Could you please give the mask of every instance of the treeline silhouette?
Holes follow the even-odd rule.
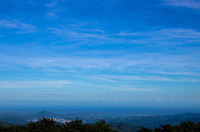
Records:
[[[14,125],[9,127],[1,126],[0,127],[0,132],[117,132],[119,131],[110,128],[108,124],[106,124],[105,120],[102,120],[98,121],[94,124],[83,124],[82,120],[77,119],[72,121],[68,123],[68,122],[64,124],[58,123],[54,120],[51,118],[42,118],[35,122],[31,122],[24,125]],[[173,126],[169,124],[165,125],[161,125],[161,128],[155,128],[154,130],[147,128],[143,127],[137,132],[200,132],[200,123],[195,124],[194,122],[189,122],[191,121],[186,122],[184,121],[180,124],[176,124],[178,125]]]
[[[0,132],[118,132],[109,128],[109,127],[110,126],[105,123],[105,120],[101,120],[96,122],[96,124],[83,124],[82,120],[77,119],[72,121],[68,123],[62,124],[58,123],[54,120],[51,118],[42,118],[35,122],[26,123],[28,124],[22,126],[18,125],[11,126],[9,127],[5,127],[1,126],[0,128]]]
[[[187,121],[189,122],[182,121],[182,123],[177,125],[173,126],[169,124],[165,125],[161,125],[161,128],[156,128],[153,130],[143,127],[137,132],[200,132],[200,123],[196,124],[193,122]]]

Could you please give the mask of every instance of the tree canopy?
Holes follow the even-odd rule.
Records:
[[[64,124],[58,123],[54,120],[50,118],[42,118],[35,122],[31,122],[26,124],[22,126],[16,125],[17,126],[4,127],[0,127],[0,132],[117,132],[109,128],[109,125],[106,124],[105,120],[101,120],[97,122],[95,123],[97,124],[83,124],[82,120],[77,119],[72,121],[68,123],[68,122]]]
[[[196,123],[192,122],[188,121],[189,122],[182,121],[182,123],[177,125],[173,126],[169,124],[165,125],[161,125],[161,128],[157,128],[153,130],[143,127],[137,132],[200,132],[200,123],[194,124]]]
[[[54,120],[55,119],[49,118],[40,118],[39,120],[35,122],[31,122],[24,125],[13,125],[8,127],[2,126],[0,126],[0,132],[117,132],[117,131],[110,128],[108,124],[106,124],[105,120],[102,120],[98,121],[94,124],[83,124],[83,121],[78,119],[74,120],[70,121],[72,122],[67,122],[64,124],[59,123]],[[178,124],[173,126],[169,124],[165,125],[161,125],[161,127],[159,128],[155,128],[154,130],[147,128],[143,127],[137,132],[200,132],[200,123],[195,124],[194,122],[189,122],[191,121],[186,122],[184,121],[180,124]]]

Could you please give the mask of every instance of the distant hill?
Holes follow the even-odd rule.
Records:
[[[196,123],[200,122],[200,114],[196,113],[188,113],[172,115],[144,115],[124,116],[120,116],[120,114],[116,116],[115,115],[105,116],[104,113],[76,113],[60,114],[56,114],[46,111],[40,111],[40,112],[29,114],[12,114],[0,113],[0,121],[7,122],[20,125],[21,124],[25,124],[30,121],[34,122],[43,117],[50,118],[52,118],[59,122],[63,123],[68,122],[77,118],[82,119],[84,124],[93,124],[100,120],[100,119],[104,119],[106,122],[111,124],[111,127],[115,128],[119,130],[129,131],[132,130],[132,131],[141,127],[151,128],[152,129],[160,127],[160,125],[169,124],[173,125],[182,123],[180,122],[183,121],[191,121],[195,123]]]
[[[200,117],[200,114],[199,113],[195,113],[187,112],[189,113],[178,114],[174,115],[170,115],[175,117],[179,118],[177,117],[184,118],[189,118]]]
[[[137,126],[144,126],[144,127],[153,129],[157,127],[157,128],[161,126],[159,125],[169,124],[174,125],[179,124],[183,121],[191,121],[196,123],[200,122],[200,114],[196,113],[185,113],[183,114],[171,115],[155,116],[137,116],[116,118],[112,118],[105,120],[108,122],[115,122],[122,123],[120,122],[131,124]]]
[[[153,129],[151,129],[143,127],[136,127],[132,125],[125,123],[111,123],[107,124],[105,120],[100,120],[98,121],[94,124],[83,124],[82,120],[77,119],[72,121],[68,123],[63,124],[57,123],[54,119],[48,118],[41,118],[35,122],[31,122],[24,125],[13,125],[9,123],[1,122],[2,126],[0,126],[0,132],[26,132],[30,131],[37,132],[65,132],[63,131],[70,132],[200,132],[200,123],[196,123],[188,121],[189,122],[184,121],[180,124],[173,125],[169,124],[165,125],[161,125],[160,127]]]
[[[0,126],[0,132],[36,132],[117,132],[116,130],[112,130],[112,129],[108,127],[110,126],[106,124],[105,120],[101,120],[97,122],[94,124],[83,124],[82,120],[78,120],[78,119],[72,121],[66,124],[60,124],[55,121],[55,120],[48,118],[42,118],[35,122],[27,123],[26,125],[20,126],[14,125],[16,126],[8,127],[4,127]]]
[[[26,114],[26,116],[30,118],[30,117],[37,118],[46,117],[47,118],[51,118],[59,116],[61,116],[47,111],[38,111],[40,112],[30,114]]]

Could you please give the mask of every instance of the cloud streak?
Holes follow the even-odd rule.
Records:
[[[66,81],[0,81],[0,88],[46,88],[44,87],[49,88],[59,88],[71,85],[84,85],[80,83],[74,83]]]
[[[128,45],[133,44],[154,45],[162,45],[179,44],[183,44],[200,43],[200,32],[196,30],[192,29],[175,28],[173,29],[162,29],[154,30],[139,32],[135,32],[131,31],[131,32],[126,31],[122,31],[118,33],[106,33],[106,31],[103,31],[99,32],[99,30],[86,29],[82,27],[76,28],[78,27],[72,27],[68,29],[63,29],[51,27],[47,28],[51,33],[64,38],[68,41],[71,41],[79,43],[92,44],[92,45],[99,44],[108,44],[106,45],[113,44],[124,44]]]
[[[157,91],[157,89],[151,89],[137,88],[124,88],[120,90],[125,91],[139,91],[144,92]]]
[[[128,39],[132,39],[131,41],[135,43],[146,44],[150,44],[148,43],[155,44],[169,44],[173,43],[176,44],[187,43],[196,42],[200,43],[200,32],[192,29],[161,29],[159,30],[152,31],[140,32],[123,32],[123,31],[117,34],[118,35],[124,37],[132,37]],[[141,37],[141,39],[138,39],[138,37]]]
[[[153,92],[160,91],[158,89],[146,88],[144,88],[140,86],[126,85],[119,85],[115,86],[105,85],[96,85],[98,86],[94,86],[100,89],[111,89],[115,91],[131,91],[146,92]]]
[[[151,89],[139,88],[135,88],[127,87],[129,88],[123,87],[119,88],[116,89],[119,91],[132,91],[145,92],[154,92],[159,90],[156,89]]]
[[[50,32],[59,36],[65,37],[66,39],[71,40],[77,42],[81,42],[79,41],[86,42],[96,42],[92,44],[97,44],[105,42],[109,41],[107,42],[109,42],[119,43],[120,41],[119,40],[114,38],[108,34],[107,34],[103,32],[99,32],[99,30],[94,30],[88,29],[86,33],[85,31],[80,32],[82,31],[77,31],[77,29],[73,30],[74,29],[67,29],[65,30],[57,28],[49,27],[48,29]]]
[[[34,26],[23,22],[19,22],[21,21],[14,19],[15,20],[11,20],[3,19],[4,20],[0,20],[0,28],[7,28],[12,29],[16,29],[20,30],[16,33],[32,33],[37,31],[37,28]]]
[[[56,0],[54,1],[53,1],[50,3],[45,4],[45,6],[52,8],[55,8],[53,7],[57,6],[58,1]]]
[[[165,5],[176,6],[180,7],[184,7],[194,9],[200,10],[200,1],[198,0],[163,0],[165,1]]]
[[[130,75],[132,76],[120,75],[103,75],[99,77],[106,79],[104,80],[112,80],[113,82],[116,81],[116,82],[119,81],[123,82],[126,81],[156,81],[171,82],[197,82],[200,80],[189,78],[174,78],[176,79],[167,77],[159,76],[154,76],[150,75],[152,76],[145,75],[147,76],[142,75],[138,76],[134,76]],[[97,77],[96,79],[98,79]]]
[[[194,69],[199,69],[199,63],[198,56],[194,55],[166,55],[155,53],[150,54],[148,53],[143,53],[139,54],[133,55],[128,54],[123,56],[117,57],[103,57],[83,56],[79,56],[75,57],[66,55],[67,56],[57,57],[50,57],[40,56],[36,57],[30,56],[16,56],[0,55],[1,56],[0,61],[2,65],[19,67],[23,66],[34,69],[49,70],[54,70],[54,71],[58,70],[64,71],[62,70],[80,71],[95,70],[93,69],[104,71],[104,70],[108,70],[122,72],[143,72],[143,73],[147,72],[154,71],[159,74],[164,74],[172,72],[181,73],[179,72],[185,73],[189,73],[198,74]],[[162,71],[160,72],[158,73],[158,71]]]

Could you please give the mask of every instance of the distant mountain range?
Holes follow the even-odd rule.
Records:
[[[40,112],[29,114],[20,114],[4,113],[0,113],[0,126],[9,126],[13,124],[18,124],[18,125],[27,123],[28,122],[32,121],[32,122],[36,121],[40,118],[44,117],[48,118],[52,118],[58,122],[64,123],[76,119],[78,116],[78,118],[83,120],[83,123],[90,124],[100,120],[101,119],[105,119],[107,123],[109,123],[110,127],[111,127],[117,130],[130,131],[135,131],[139,129],[142,126],[153,129],[156,128],[160,127],[160,125],[167,124],[175,125],[176,124],[180,124],[182,120],[183,121],[192,121],[196,123],[200,122],[200,114],[196,113],[188,113],[172,115],[165,115],[161,116],[155,115],[136,115],[124,116],[116,115],[118,116],[113,115],[109,116],[104,116],[103,113],[76,113],[60,114],[56,114],[46,111],[40,111]]]
[[[179,124],[183,121],[191,121],[196,123],[200,122],[200,114],[194,113],[185,113],[183,114],[170,115],[156,116],[133,116],[129,117],[113,118],[109,118],[105,120],[108,122],[122,123],[120,122],[131,124],[135,126],[141,126],[153,129],[155,128],[159,128],[161,126],[159,125],[169,124],[174,125]]]

